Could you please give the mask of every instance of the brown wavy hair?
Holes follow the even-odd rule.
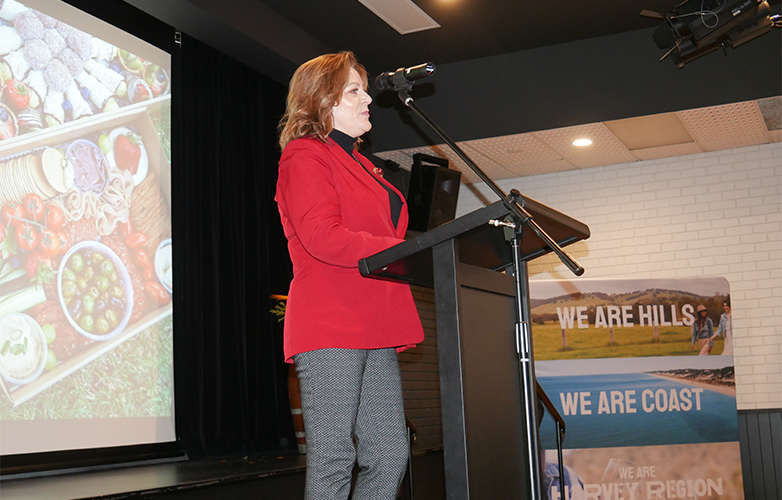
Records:
[[[358,63],[353,53],[349,51],[342,51],[338,53],[322,55],[304,63],[295,72],[290,82],[286,110],[279,124],[280,136],[279,143],[282,150],[292,140],[307,136],[314,136],[324,142],[333,129],[332,116],[332,107],[340,102],[342,92],[348,82],[351,68],[356,70],[363,81],[364,89],[368,88],[367,74],[365,68]]]

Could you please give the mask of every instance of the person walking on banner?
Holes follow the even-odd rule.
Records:
[[[397,352],[414,346],[425,338],[409,285],[363,278],[358,269],[358,261],[404,241],[408,220],[407,205],[401,193],[382,177],[382,172],[356,149],[362,135],[371,130],[367,74],[350,51],[316,57],[298,67],[290,82],[286,111],[280,123],[280,145],[282,149],[276,198],[295,274],[288,294],[284,330],[284,354],[286,362],[295,362],[301,389],[302,412],[307,443],[305,499],[348,499],[351,487],[351,473],[356,462],[360,469],[352,496],[353,500],[394,500],[407,465],[408,446]]]
[[[713,341],[717,336],[722,335],[724,340],[722,355],[733,355],[733,337],[732,318],[730,296],[728,296],[723,302],[724,311],[721,315],[717,329],[711,339]]]
[[[697,316],[692,328],[692,335],[691,350],[693,350],[697,340],[699,347],[699,355],[707,355],[710,353],[713,343],[712,337],[714,336],[713,322],[707,317],[708,311],[704,305],[699,305],[696,310]]]

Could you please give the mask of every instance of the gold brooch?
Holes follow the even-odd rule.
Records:
[[[383,177],[383,170],[377,167],[373,167],[373,172],[381,177]]]

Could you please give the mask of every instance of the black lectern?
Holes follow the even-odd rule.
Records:
[[[525,403],[535,395],[534,365],[531,354],[529,330],[517,325],[530,325],[527,262],[549,252],[551,248],[530,229],[504,227],[512,224],[509,210],[503,202],[497,202],[433,229],[405,242],[359,261],[359,269],[364,276],[435,288],[446,486],[447,498],[462,500],[483,500],[540,498],[540,477],[532,481],[530,476],[539,470],[537,425]],[[586,225],[532,199],[520,197],[517,201],[561,247],[589,237],[589,230]],[[519,276],[501,272],[507,268],[518,270]],[[525,376],[524,365],[530,369]]]

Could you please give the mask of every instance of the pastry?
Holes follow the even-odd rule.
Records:
[[[87,34],[79,30],[73,29],[73,30],[66,39],[69,47],[84,61],[88,61],[92,56],[92,44],[90,35]]]
[[[62,93],[68,89],[72,80],[71,76],[68,69],[63,62],[58,59],[52,59],[45,69],[44,72],[44,77],[46,82],[49,86],[50,92],[53,91]]]
[[[21,37],[26,40],[31,39],[41,39],[44,33],[44,28],[43,24],[37,15],[31,10],[27,10],[18,14],[13,20],[14,26]]]
[[[151,64],[145,69],[144,76],[145,81],[146,81],[155,97],[163,93],[167,90],[168,84],[168,78],[166,72],[156,64]]]
[[[66,93],[67,100],[71,103],[72,109],[72,119],[75,120],[83,116],[88,116],[93,114],[92,109],[87,101],[85,101],[79,89],[74,81],[72,81],[70,86]]]
[[[0,18],[6,21],[12,21],[21,13],[28,10],[28,7],[20,3],[15,0],[0,0]]]
[[[24,55],[32,70],[44,70],[52,58],[52,53],[47,44],[41,39],[28,39],[24,44]]]
[[[22,81],[27,71],[31,68],[23,53],[23,49],[19,49],[4,56],[3,61],[7,64],[13,79],[14,78]]]
[[[40,111],[33,107],[29,107],[24,110],[20,111],[17,116],[17,122],[20,135],[21,134],[30,133],[43,129],[43,122]]]
[[[53,89],[51,89],[44,100],[43,110],[47,118],[51,117],[57,120],[55,124],[64,123],[65,119],[63,106],[64,96],[63,92],[58,92]],[[47,120],[47,125],[50,126],[53,122]]]
[[[116,47],[113,45],[98,38],[93,37],[91,40],[93,49],[92,50],[92,58],[103,61],[109,61],[114,58],[116,51]]]
[[[58,21],[54,18],[43,13],[39,11],[34,11],[35,13],[41,21],[44,27],[50,29],[56,27]]]
[[[77,83],[83,88],[87,90],[89,99],[94,105],[102,110],[112,96],[112,92],[108,89],[93,76],[83,70],[76,78]]]
[[[76,29],[62,21],[58,21],[55,27],[56,31],[63,37],[63,39],[67,40],[69,35]]]
[[[68,69],[71,77],[75,77],[83,71],[84,67],[84,61],[79,57],[75,51],[70,48],[64,48],[57,57]]]
[[[134,75],[130,74],[126,76],[127,88],[127,95],[131,103],[135,103],[152,98],[151,89],[144,80]]]
[[[46,95],[48,88],[44,75],[44,72],[40,70],[31,70],[23,80],[25,84],[36,92],[42,99]]]
[[[60,52],[68,46],[65,40],[60,34],[57,30],[46,29],[42,39],[46,43],[50,50],[53,56],[57,56]]]
[[[24,42],[15,29],[10,26],[2,26],[0,29],[0,55],[5,55],[20,48]]]
[[[109,90],[116,95],[121,96],[118,91],[121,84],[125,83],[124,78],[119,73],[92,60],[89,60],[84,66],[86,70]],[[125,88],[123,85],[123,92]]]

